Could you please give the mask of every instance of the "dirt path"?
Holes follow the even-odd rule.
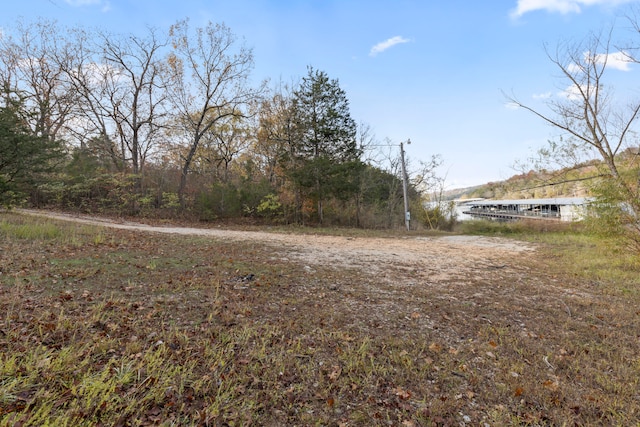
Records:
[[[220,239],[259,242],[277,247],[279,257],[302,263],[310,269],[316,266],[333,266],[337,268],[352,268],[381,278],[392,277],[396,280],[399,271],[412,271],[415,278],[416,273],[434,282],[447,281],[451,278],[495,270],[504,270],[517,263],[518,256],[536,249],[532,245],[505,238],[470,236],[384,238],[361,238],[311,235],[282,234],[257,231],[245,231],[203,228],[159,226],[80,215],[76,215],[34,210],[20,210],[26,214],[121,229],[160,233],[205,236]]]

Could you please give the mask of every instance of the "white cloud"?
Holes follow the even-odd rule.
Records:
[[[581,72],[582,69],[583,68],[575,63],[572,63],[567,66],[567,71],[573,74]]]
[[[568,87],[563,91],[559,93],[558,92],[558,96],[565,98],[569,100],[579,100],[583,98],[583,93],[585,89],[579,87],[575,85],[572,85]]]
[[[551,98],[554,95],[550,92],[546,92],[546,93],[533,94],[533,99],[539,100],[543,100]]]
[[[398,44],[407,43],[412,41],[401,36],[395,36],[377,44],[371,48],[369,56],[376,56],[377,54],[382,52]]]
[[[584,64],[588,64],[592,61],[598,64],[606,64],[606,67],[622,71],[630,71],[630,61],[624,52],[617,52],[609,54],[601,54],[591,55],[588,51],[584,53]],[[571,85],[565,89],[555,94],[556,96],[570,100],[582,100],[584,96],[584,93],[588,92],[589,86],[582,86],[582,91],[579,86]],[[567,65],[567,71],[574,73],[582,73],[580,65],[572,64]],[[546,99],[550,98],[554,95],[549,92],[542,94],[534,94],[533,99]]]
[[[606,64],[606,68],[614,69],[620,71],[630,71],[631,69],[630,65],[632,61],[631,62],[627,53],[623,52],[617,52],[606,54],[597,54],[593,55],[588,51],[584,53],[584,64],[588,64],[592,61],[597,64]],[[572,73],[577,73],[581,72],[581,66],[574,63],[567,65],[567,70]]]
[[[583,7],[587,7],[596,5],[609,6],[614,6],[635,1],[633,0],[518,0],[516,8],[511,11],[510,16],[515,19],[520,17],[529,12],[540,10],[544,10],[551,13],[559,13],[563,14],[576,13],[580,13]]]
[[[620,71],[630,71],[630,61],[627,55],[623,52],[614,52],[616,53],[604,54],[597,54],[595,58],[596,62],[601,64],[606,62],[606,66]]]

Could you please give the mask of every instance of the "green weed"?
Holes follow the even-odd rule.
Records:
[[[61,229],[53,223],[46,221],[38,221],[31,223],[22,224],[10,223],[3,219],[0,223],[0,236],[6,238],[10,238],[30,240],[47,240],[59,238],[62,233]]]

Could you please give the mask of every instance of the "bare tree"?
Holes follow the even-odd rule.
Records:
[[[552,55],[547,49],[547,56],[560,72],[562,80],[568,85],[562,98],[550,100],[547,104],[550,112],[544,112],[523,103],[512,96],[506,96],[514,104],[532,113],[563,133],[559,141],[552,141],[545,154],[551,156],[583,158],[575,153],[580,151],[590,157],[599,159],[603,163],[608,199],[609,203],[616,198],[620,207],[618,211],[619,218],[623,223],[628,236],[634,241],[640,243],[640,205],[638,176],[630,180],[623,162],[625,157],[620,155],[635,142],[633,128],[640,112],[640,99],[631,100],[625,105],[616,102],[613,88],[607,85],[607,78],[612,69],[613,61],[620,61],[625,55],[614,50],[612,43],[612,31],[605,33],[593,33],[580,42],[573,44],[561,44]]]
[[[203,139],[217,123],[231,117],[245,118],[247,105],[256,98],[257,92],[249,86],[249,76],[253,66],[253,55],[251,50],[242,45],[238,45],[236,38],[228,27],[222,24],[210,23],[203,28],[197,28],[194,33],[190,32],[188,20],[182,20],[173,25],[170,30],[173,49],[168,62],[171,73],[171,101],[177,116],[176,122],[185,137],[185,150],[182,156],[181,177],[178,194],[182,205],[184,205],[184,195],[190,168]]]
[[[291,90],[288,86],[281,83],[272,89],[270,95],[263,97],[258,108],[256,130],[256,135],[252,149],[254,155],[258,160],[269,182],[276,187],[282,184],[284,177],[282,171],[284,157],[291,157],[295,139],[294,132],[294,121]]]
[[[247,148],[250,143],[249,132],[247,127],[241,125],[241,119],[235,117],[230,118],[230,119],[211,128],[209,137],[207,137],[203,148],[207,149],[209,161],[216,165],[217,170],[222,166],[222,174],[221,178],[223,182],[229,182],[229,170],[231,162],[242,152]]]
[[[158,144],[158,138],[167,115],[167,94],[164,77],[165,63],[161,55],[168,42],[153,29],[149,29],[147,36],[143,38],[132,35],[125,36],[100,33],[96,41],[101,48],[97,51],[99,59],[93,66],[93,78],[98,84],[97,92],[90,94],[87,100],[91,99],[94,107],[99,109],[101,114],[110,120],[120,144],[122,153],[127,153],[134,174],[141,174],[146,161]]]
[[[59,30],[54,22],[42,20],[27,25],[20,20],[16,25],[15,38],[10,35],[3,35],[0,39],[0,83],[2,87],[2,95],[5,99],[5,105],[9,101],[8,97],[18,97],[25,110],[23,114],[34,134],[52,141],[58,139],[71,117],[77,98],[75,91],[68,83],[63,72],[58,66],[58,57],[63,53],[57,37]]]
[[[104,65],[100,64],[93,39],[94,35],[80,26],[67,31],[67,35],[62,43],[60,53],[55,58],[57,65],[76,94],[76,103],[73,122],[67,128],[68,135],[75,140],[79,148],[88,150],[97,158],[101,159],[105,165],[109,165],[116,170],[123,171],[126,166],[125,162],[126,152],[123,146],[119,147],[114,141],[116,138],[114,122],[109,113],[113,110],[110,106],[110,99],[107,95],[106,90]]]

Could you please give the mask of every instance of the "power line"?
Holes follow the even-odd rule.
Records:
[[[602,177],[607,176],[606,174],[598,174],[600,175],[596,175],[588,177],[578,178],[549,183],[549,182],[539,185],[530,187],[522,188],[514,191],[522,191],[551,186],[567,183],[583,181]]]

